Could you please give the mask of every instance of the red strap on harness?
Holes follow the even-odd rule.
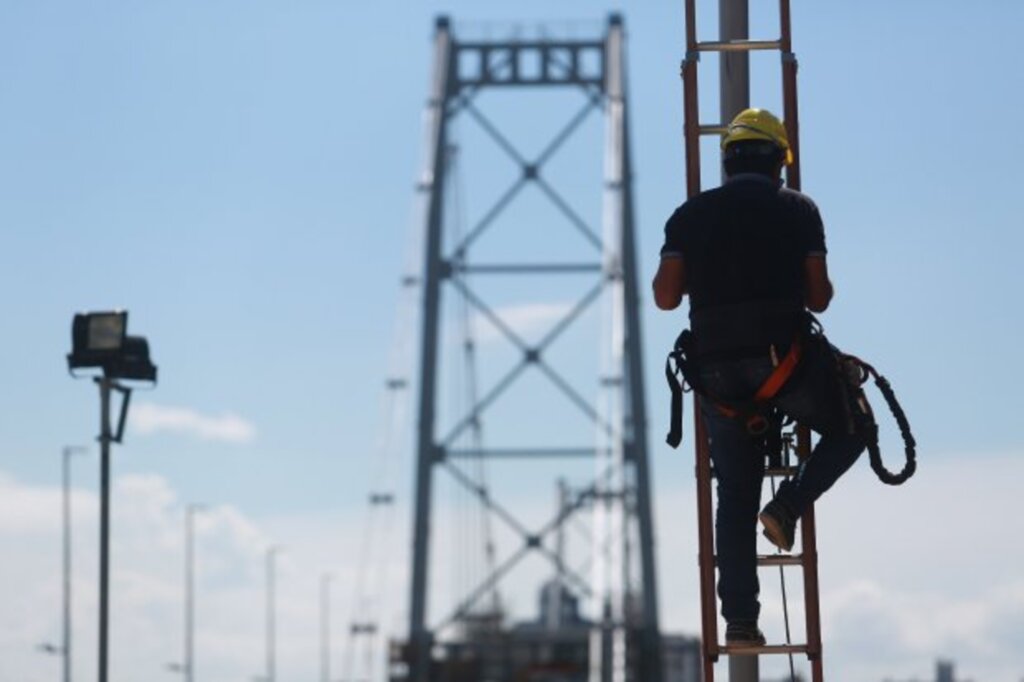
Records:
[[[792,375],[800,362],[802,355],[801,339],[797,337],[792,343],[788,352],[784,358],[759,388],[751,401],[756,405],[769,401],[776,396]],[[759,414],[744,415],[741,411],[715,401],[715,407],[724,415],[731,418],[747,416],[746,422],[748,430],[756,434],[763,433],[767,426],[765,418]]]
[[[771,399],[779,392],[792,375],[800,361],[802,354],[801,340],[798,336],[791,345],[789,351],[782,361],[775,369],[758,390],[754,397],[754,401],[760,403]]]

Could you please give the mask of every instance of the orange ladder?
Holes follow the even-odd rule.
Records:
[[[721,654],[774,655],[805,654],[810,661],[812,682],[823,682],[823,672],[814,509],[810,507],[801,518],[801,553],[763,555],[758,557],[758,565],[776,567],[799,566],[803,572],[806,630],[806,644],[778,644],[738,649],[718,643],[718,631],[712,496],[712,473],[707,436],[698,406],[694,408],[701,606],[702,616],[702,646],[704,682],[714,682],[714,664]],[[700,138],[704,135],[721,135],[726,132],[727,122],[705,126],[699,122],[698,92],[698,60],[701,52],[749,52],[757,50],[778,50],[781,55],[783,99],[783,117],[794,159],[786,174],[787,187],[800,190],[800,156],[797,99],[797,62],[791,48],[790,0],[780,0],[780,38],[776,40],[742,40],[698,42],[696,35],[696,0],[685,0],[687,53],[682,68],[684,91],[684,130],[687,172],[687,196],[692,197],[701,192]],[[796,452],[800,460],[810,455],[810,433],[805,426],[796,429]],[[795,468],[768,466],[768,476],[791,475]]]

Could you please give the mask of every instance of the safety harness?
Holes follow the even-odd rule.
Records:
[[[692,390],[704,400],[709,401],[719,413],[742,422],[752,437],[765,439],[768,450],[781,449],[783,420],[771,402],[799,368],[808,345],[819,345],[831,355],[843,394],[843,404],[848,432],[864,434],[872,468],[882,483],[899,486],[916,472],[916,444],[904,411],[897,400],[890,383],[869,364],[855,356],[844,353],[829,343],[818,320],[807,312],[807,325],[794,339],[782,360],[778,362],[774,345],[769,349],[775,368],[750,399],[745,401],[724,400],[710,394],[702,384],[699,365],[695,354],[693,333],[687,329],[680,334],[666,360],[665,373],[671,393],[670,429],[665,441],[675,449],[681,443],[683,430],[683,393]],[[883,463],[878,442],[878,426],[863,388],[869,377],[873,378],[897,423],[905,446],[905,464],[902,470],[895,474],[886,469]]]

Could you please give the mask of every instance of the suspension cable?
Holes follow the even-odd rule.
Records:
[[[478,361],[476,331],[467,294],[469,287],[469,275],[462,266],[466,261],[469,250],[463,249],[453,255],[455,265],[452,276],[461,281],[458,310],[461,362],[453,363],[462,373],[455,385],[459,387],[456,401],[460,415],[465,409],[474,409],[479,403]],[[475,572],[475,562],[463,562],[469,584],[478,584],[484,575],[491,574],[496,570],[496,551],[490,514],[484,505],[481,497],[464,492],[461,498],[464,502],[463,509],[457,511],[465,528],[465,545],[481,541],[483,553],[483,568]],[[459,147],[452,144],[446,152],[448,161],[447,168],[451,182],[450,231],[456,244],[461,244],[466,223],[466,210],[463,200],[463,187],[464,179],[458,157]],[[488,468],[485,457],[478,457],[470,469],[473,482],[479,491],[489,492]],[[484,448],[484,426],[477,415],[471,419],[466,436],[473,451],[482,452]],[[499,585],[495,582],[491,590],[491,615],[499,615],[501,607]]]

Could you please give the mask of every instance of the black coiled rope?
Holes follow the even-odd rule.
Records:
[[[867,444],[871,467],[881,482],[890,485],[900,485],[907,481],[916,471],[916,442],[911,432],[910,425],[905,413],[897,399],[889,381],[869,364],[854,356],[841,353],[841,358],[854,363],[860,369],[860,376],[856,388],[861,406],[865,413]],[[897,423],[905,448],[905,465],[899,473],[894,473],[888,470],[883,463],[878,440],[878,427],[862,387],[869,376],[874,379],[875,384],[883,397]]]

